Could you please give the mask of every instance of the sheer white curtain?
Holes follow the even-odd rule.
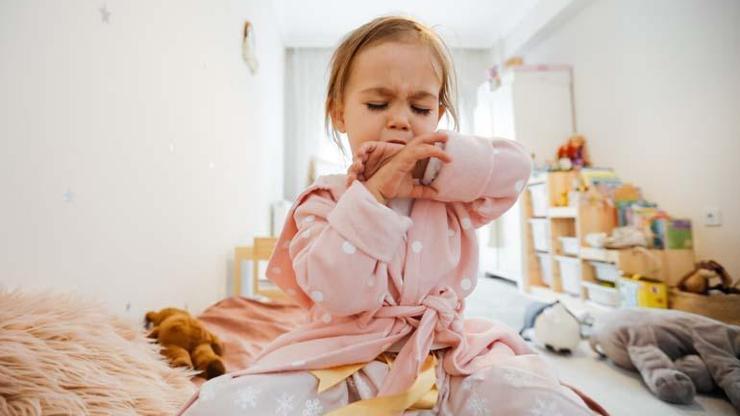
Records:
[[[488,50],[478,49],[452,49],[451,52],[457,75],[458,97],[457,106],[459,114],[460,128],[461,133],[470,134],[475,134],[475,113],[478,102],[478,87],[487,79],[486,70],[491,65]]]
[[[332,50],[316,48],[288,48],[286,52],[285,97],[285,141],[284,152],[285,173],[284,180],[285,198],[292,200],[309,184],[309,175],[313,160],[325,161],[320,165],[324,171],[334,165],[341,164],[341,154],[326,133],[323,122],[325,97],[329,74],[329,66]]]
[[[284,180],[285,198],[293,200],[308,184],[311,165],[320,173],[340,172],[347,166],[347,162],[324,129],[323,114],[332,49],[306,48],[288,48],[286,52],[285,101],[285,173]],[[457,102],[460,119],[460,131],[469,134],[474,133],[474,117],[477,101],[477,88],[485,80],[489,57],[487,50],[473,49],[452,49],[452,57],[456,67],[458,89]],[[439,128],[452,128],[451,124],[444,117],[440,124]],[[345,137],[345,148],[348,149]]]

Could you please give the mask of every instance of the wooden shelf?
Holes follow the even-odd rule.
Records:
[[[582,260],[600,261],[615,264],[625,276],[637,274],[654,278],[664,282],[670,286],[676,286],[680,278],[693,269],[695,261],[694,250],[668,250],[627,248],[623,249],[603,249],[587,247],[581,247],[581,256]]]
[[[578,211],[577,207],[564,207],[548,208],[548,217],[553,218],[569,218],[576,219]]]
[[[581,257],[585,260],[601,261],[611,263],[618,263],[619,259],[619,251],[617,250],[596,248],[586,246],[582,246],[580,253]]]

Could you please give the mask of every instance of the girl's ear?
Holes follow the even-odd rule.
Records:
[[[332,124],[336,130],[341,133],[346,134],[346,128],[344,120],[343,111],[342,105],[338,105],[336,102],[332,101],[331,106],[330,117],[331,115]]]

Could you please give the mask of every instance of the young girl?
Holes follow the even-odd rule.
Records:
[[[513,205],[531,173],[531,160],[519,144],[505,140],[494,140],[435,131],[444,112],[457,120],[452,100],[453,69],[446,48],[437,35],[419,23],[406,18],[386,17],[371,21],[349,34],[334,53],[325,114],[334,131],[347,134],[355,159],[347,175],[321,177],[300,196],[291,211],[266,274],[297,302],[309,310],[312,322],[273,341],[248,369],[208,381],[183,412],[187,415],[384,415],[389,414],[500,415],[535,414],[587,415],[592,413],[577,392],[562,385],[544,362],[510,328],[483,319],[463,319],[464,299],[476,288],[478,248],[474,229],[496,218]]]

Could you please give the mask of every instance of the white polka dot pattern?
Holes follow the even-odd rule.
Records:
[[[417,254],[421,252],[423,248],[423,244],[419,241],[417,240],[412,243],[412,251]]]
[[[324,295],[321,291],[315,290],[316,291],[312,291],[310,295],[312,300],[315,302],[320,303],[324,300]]]
[[[356,249],[354,245],[347,241],[345,241],[342,245],[342,249],[344,253],[349,254],[354,254],[356,251]]]
[[[469,229],[472,225],[471,219],[466,217],[461,220],[461,224],[463,229]]]

